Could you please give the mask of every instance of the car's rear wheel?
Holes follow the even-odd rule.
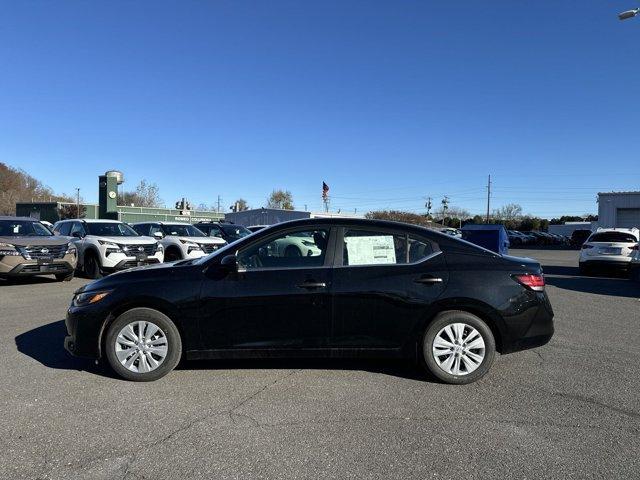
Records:
[[[182,342],[176,326],[167,316],[155,310],[148,308],[134,308],[120,315],[108,328],[105,343],[106,356],[111,367],[120,376],[128,380],[137,381],[151,381],[159,379],[174,369],[181,357],[182,351]]]
[[[102,277],[102,274],[99,262],[97,256],[93,253],[89,252],[85,255],[84,264],[84,273],[87,278],[92,279],[97,279]]]
[[[444,382],[452,384],[466,384],[474,382],[484,376],[489,370],[494,360],[496,350],[494,337],[490,328],[482,319],[468,312],[462,311],[447,311],[439,314],[428,326],[423,337],[422,348],[422,354],[424,365],[429,372]]]

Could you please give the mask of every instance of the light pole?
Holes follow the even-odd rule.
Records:
[[[634,17],[640,14],[640,8],[635,8],[637,9],[628,10],[623,12],[619,14],[618,15],[619,20],[626,20]]]

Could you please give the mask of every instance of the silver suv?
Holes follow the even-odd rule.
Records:
[[[103,274],[143,265],[162,263],[164,258],[164,250],[161,244],[153,238],[140,235],[128,225],[120,221],[100,219],[82,219],[78,220],[65,220],[57,222],[54,226],[54,232],[58,235],[72,236],[78,252],[78,268],[90,279],[100,278]]]
[[[221,247],[228,243],[222,239],[217,237],[209,237],[200,230],[192,225],[178,222],[141,222],[132,224],[132,228],[141,235],[146,235],[156,238],[163,245],[165,252],[165,261],[169,262],[184,259],[195,259],[214,252]]]

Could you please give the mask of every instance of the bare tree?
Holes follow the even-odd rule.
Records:
[[[384,210],[380,211],[372,211],[365,214],[365,218],[369,219],[388,220],[418,225],[428,226],[432,223],[425,215],[402,211],[390,210]]]
[[[246,200],[242,198],[238,198],[233,204],[231,209],[234,211],[245,211],[250,209]]]
[[[287,190],[274,190],[271,194],[267,200],[267,208],[290,210],[294,210],[293,199],[291,192]]]
[[[122,197],[122,201],[127,205],[132,205],[140,207],[160,207],[163,205],[163,201],[159,196],[159,188],[156,183],[150,184],[144,178],[136,187],[135,191],[123,192]]]

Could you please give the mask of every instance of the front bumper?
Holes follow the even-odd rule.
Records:
[[[162,262],[162,260],[156,256],[151,256],[144,259],[140,260],[133,257],[128,257],[121,260],[113,266],[103,266],[103,270],[108,271],[120,271],[129,269],[134,267],[141,266],[157,264]]]
[[[70,306],[67,312],[65,323],[68,335],[64,339],[64,348],[74,356],[88,358],[97,359],[101,357],[100,340],[103,326],[108,316],[108,311],[98,304],[96,305],[78,307]]]
[[[0,277],[22,277],[40,275],[69,274],[73,272],[76,266],[64,260],[55,260],[54,262],[45,264],[40,264],[36,261],[26,261],[15,266],[9,271],[0,273]]]

